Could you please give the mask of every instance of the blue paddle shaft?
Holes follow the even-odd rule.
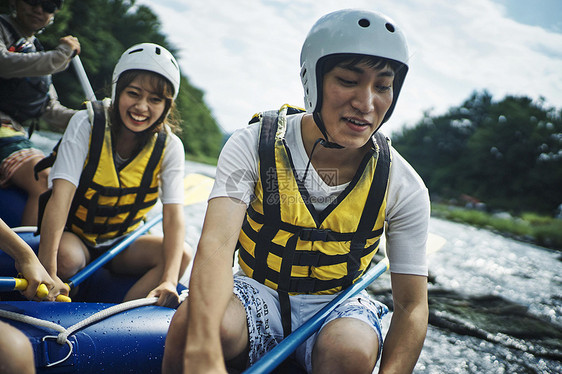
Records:
[[[385,258],[374,267],[367,272],[363,277],[342,292],[323,308],[270,351],[263,356],[260,360],[251,367],[242,373],[245,374],[266,374],[272,371],[288,357],[289,357],[294,350],[311,336],[319,329],[326,318],[335,308],[351,297],[353,297],[365,288],[387,270],[389,261]]]
[[[12,277],[0,277],[0,292],[5,292],[12,291],[15,289],[16,283],[15,279]]]
[[[163,219],[163,215],[159,214],[134,231],[134,232],[126,237],[116,245],[88,265],[69,280],[68,285],[73,288],[80,284],[84,280],[86,279],[93,273],[103,266],[131,244],[135,240]]]

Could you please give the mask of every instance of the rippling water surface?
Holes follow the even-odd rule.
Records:
[[[561,289],[562,283],[560,253],[509,239],[485,230],[432,218],[430,231],[447,239],[444,246],[429,257],[430,278],[433,282],[430,286],[430,304],[432,308],[428,336],[415,372],[421,373],[561,373],[562,308]]]

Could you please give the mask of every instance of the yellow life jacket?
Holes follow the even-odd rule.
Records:
[[[259,178],[239,236],[239,265],[246,275],[280,292],[287,294],[333,294],[351,285],[365,272],[378,248],[384,225],[387,189],[391,157],[387,138],[380,133],[376,133],[372,148],[362,161],[354,177],[342,193],[322,211],[317,211],[310,201],[310,197],[302,181],[297,178],[290,155],[284,139],[286,128],[286,115],[297,112],[293,108],[284,106],[280,111],[265,112],[254,118],[261,121],[259,141]]]
[[[143,148],[117,169],[112,148],[111,131],[105,110],[100,102],[92,102],[87,104],[91,118],[93,111],[92,130],[90,138],[89,151],[71,207],[67,223],[67,227],[85,241],[93,245],[102,241],[119,237],[130,232],[140,225],[141,221],[156,202],[158,197],[159,177],[166,140],[166,132],[163,130],[153,136]]]

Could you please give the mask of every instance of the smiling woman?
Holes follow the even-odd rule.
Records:
[[[121,75],[117,89],[119,93],[113,106],[114,133],[121,140],[115,144],[117,157],[128,158],[138,149],[144,146],[155,129],[160,126],[167,115],[172,105],[172,96],[173,92],[171,84],[167,81],[162,80],[159,76],[140,70],[130,70]],[[115,116],[117,111],[120,116]]]
[[[87,108],[73,117],[59,147],[49,180],[52,185],[52,193],[46,204],[42,222],[39,258],[57,284],[48,297],[53,298],[59,294],[68,295],[68,290],[61,280],[71,277],[110,248],[115,242],[137,228],[160,196],[163,206],[163,236],[145,235],[138,238],[124,251],[111,260],[109,265],[115,273],[142,276],[125,295],[125,300],[153,296],[159,297],[158,305],[175,306],[179,299],[176,289],[179,277],[185,270],[191,258],[188,247],[184,243],[183,195],[184,151],[182,143],[174,133],[168,118],[179,89],[180,73],[174,57],[164,48],[156,44],[144,43],[129,48],[121,57],[114,70],[112,96],[100,102],[87,102]]]
[[[147,73],[140,72],[138,73],[132,72],[136,77],[131,81],[121,93],[118,100],[118,105],[119,113],[125,127],[133,132],[138,133],[148,129],[160,119],[165,113],[167,105],[167,100],[171,100],[171,91],[169,88],[167,98],[164,92],[158,92],[156,86],[155,81],[159,81],[158,77]]]

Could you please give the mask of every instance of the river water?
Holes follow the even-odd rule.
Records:
[[[560,253],[509,239],[486,230],[438,219],[431,219],[430,232],[442,236],[446,241],[440,250],[431,254],[429,258],[430,284],[429,289],[430,311],[430,324],[424,348],[416,368],[418,373],[562,373],[562,266]]]
[[[429,251],[429,282],[430,322],[423,350],[415,368],[415,373],[562,373],[562,255],[558,252],[509,239],[486,230],[438,219],[431,218],[430,229],[432,239]],[[200,203],[185,208],[187,242],[195,247],[200,235],[206,204]],[[368,289],[377,297],[392,307],[389,276],[387,272]],[[187,161],[186,172],[195,172],[214,177],[215,167]],[[386,333],[390,319],[390,314],[383,318]],[[45,149],[52,146],[52,137],[45,141]],[[33,135],[35,142],[44,140]]]

